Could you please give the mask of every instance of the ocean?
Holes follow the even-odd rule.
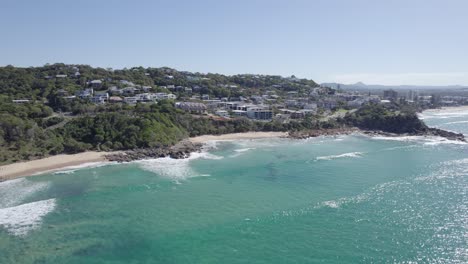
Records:
[[[210,142],[203,153],[195,153],[189,159],[175,160],[167,158],[120,164],[103,163],[65,169],[58,172],[0,183],[0,263],[307,263],[468,263],[468,144],[432,137],[371,137],[357,135],[312,138],[307,140],[271,139]],[[429,125],[468,134],[468,113],[466,109],[429,110],[419,116]]]

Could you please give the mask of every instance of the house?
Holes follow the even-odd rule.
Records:
[[[293,119],[297,119],[304,118],[305,116],[305,112],[301,111],[293,111],[290,115],[291,118]]]
[[[152,102],[156,101],[157,97],[156,94],[150,93],[143,93],[135,96],[136,97],[138,98],[138,102]]]
[[[175,104],[176,108],[177,108],[190,112],[200,113],[204,113],[205,112],[207,108],[205,104],[201,103],[187,102],[176,102]]]
[[[291,92],[287,92],[287,94],[289,98],[293,98],[298,96],[298,92],[296,91],[289,91]]]
[[[316,110],[318,107],[316,103],[308,103],[307,105],[306,103],[303,107],[303,109],[312,110]]]
[[[110,96],[108,100],[110,103],[119,103],[123,102],[123,99],[121,97],[117,96]]]
[[[77,96],[81,98],[81,99],[88,98],[93,96],[94,92],[93,88],[88,88],[77,92],[76,95]]]
[[[232,114],[235,116],[247,116],[247,111],[243,110],[232,110]]]
[[[127,95],[132,95],[140,91],[138,88],[134,87],[127,87],[122,89],[122,94]]]
[[[91,99],[91,102],[99,104],[102,104],[108,101],[109,97],[109,94],[107,93],[103,93],[99,94],[95,94]]]
[[[57,95],[60,96],[67,96],[68,94],[68,92],[67,91],[63,89],[59,89],[57,92]]]
[[[138,98],[136,97],[124,97],[123,101],[128,104],[136,104],[138,102]]]
[[[126,86],[134,86],[134,83],[127,80],[120,80],[119,83],[120,81],[121,85]]]
[[[214,113],[217,115],[221,117],[229,117],[229,115],[228,111],[224,110],[218,110]]]
[[[115,95],[119,95],[123,93],[123,91],[116,86],[113,86],[109,88],[108,91],[110,94]]]
[[[296,100],[286,100],[285,103],[286,106],[289,107],[297,107],[298,105],[298,101]]]
[[[76,78],[80,78],[81,75],[80,72],[79,73],[78,71],[74,73],[74,77]]]
[[[145,92],[149,92],[152,88],[151,86],[142,86],[142,90]]]
[[[264,120],[268,120],[272,119],[273,115],[273,113],[271,110],[263,108],[264,107],[249,107],[247,111],[247,117],[251,118],[252,119]]]
[[[366,100],[362,99],[354,99],[356,100],[348,101],[347,104],[348,106],[353,108],[357,108],[361,107],[365,102],[366,104]]]
[[[157,93],[155,94],[156,100],[163,100],[172,99],[176,99],[176,96],[173,94],[161,93]]]
[[[65,78],[68,76],[65,74],[59,74],[54,77],[58,78]]]
[[[319,102],[319,104],[320,107],[330,110],[338,107],[338,102],[336,100],[332,99],[325,99]]]
[[[93,80],[89,82],[90,86],[94,88],[100,88],[102,85],[102,81],[100,80]]]
[[[259,104],[263,103],[265,98],[261,96],[251,96],[251,100],[258,104]]]

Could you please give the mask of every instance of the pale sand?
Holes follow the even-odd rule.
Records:
[[[194,143],[204,143],[209,141],[230,140],[254,139],[266,138],[270,138],[287,137],[289,133],[285,132],[247,132],[245,133],[237,133],[218,135],[206,135],[194,137],[190,138],[190,141]]]
[[[43,172],[55,171],[66,167],[73,166],[81,165],[85,163],[96,162],[101,162],[106,161],[104,156],[110,152],[84,152],[82,153],[67,155],[63,154],[49,157],[37,160],[27,161],[23,162],[19,162],[12,164],[0,166],[0,181],[3,181],[26,176],[29,176]]]
[[[444,111],[453,111],[451,110],[458,111],[468,111],[468,105],[464,105],[462,106],[457,106],[447,107],[443,107],[439,110]]]
[[[0,181],[4,181],[27,176],[33,176],[43,172],[50,172],[59,170],[67,167],[80,165],[93,162],[103,162],[107,161],[104,155],[111,154],[111,152],[86,152],[77,154],[67,155],[63,154],[36,160],[20,162],[8,165],[0,166]],[[253,139],[268,138],[285,137],[289,134],[286,132],[247,132],[245,133],[238,133],[219,135],[207,135],[190,138],[189,141],[196,143],[203,143],[215,140],[230,140]]]
[[[462,106],[450,106],[438,108],[432,109],[428,109],[422,112],[427,112],[425,111],[432,112],[450,111],[468,111],[468,105],[464,105]]]

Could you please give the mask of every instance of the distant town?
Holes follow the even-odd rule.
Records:
[[[429,128],[417,117],[416,112],[429,108],[464,105],[468,104],[467,90],[399,89],[367,89],[361,86],[356,88],[338,84],[319,84],[309,79],[269,75],[243,74],[229,76],[211,73],[195,73],[166,68],[148,68],[112,69],[96,68],[86,65],[68,65],[59,63],[36,67],[22,68],[10,66],[0,67],[0,164],[12,163],[21,160],[29,160],[62,153],[77,153],[89,150],[104,151],[146,149],[153,149],[151,157],[172,153],[177,156],[184,156],[183,152],[167,149],[190,137],[245,132],[287,132],[291,137],[301,138],[326,134],[349,133],[358,129],[364,131],[419,135],[435,135],[458,140],[464,140],[462,135]],[[115,159],[127,160],[128,156]],[[133,158],[141,158],[140,153]]]
[[[235,79],[247,79],[254,82],[258,81],[259,85],[253,89],[251,84],[247,87],[233,81],[229,82],[212,82],[210,75],[198,74],[166,68],[160,68],[157,73],[163,72],[163,80],[149,85],[137,84],[129,80],[109,78],[86,80],[82,89],[71,91],[63,88],[56,90],[56,96],[62,99],[70,101],[77,100],[99,105],[108,104],[127,104],[131,105],[153,103],[163,100],[172,100],[175,107],[193,114],[201,114],[216,118],[228,118],[245,117],[256,120],[279,120],[286,123],[289,119],[299,119],[311,115],[319,115],[324,116],[331,115],[337,110],[351,110],[356,109],[368,103],[385,104],[397,103],[410,105],[420,108],[425,108],[445,106],[456,106],[468,104],[468,95],[450,95],[430,94],[430,91],[410,90],[403,92],[391,89],[379,91],[369,91],[341,89],[340,84],[305,84],[304,79],[300,79],[293,76],[285,78],[274,76],[277,81],[270,85],[265,85],[273,76],[256,75],[239,75]],[[43,75],[43,80],[60,82],[66,79],[77,81],[82,77],[79,66],[65,66],[60,69],[72,74]],[[213,85],[228,92],[231,96],[216,96],[209,92]],[[151,77],[151,73],[140,68],[130,70],[146,77]],[[18,104],[32,102],[30,98],[16,98],[11,101]],[[177,85],[182,82],[187,85]]]

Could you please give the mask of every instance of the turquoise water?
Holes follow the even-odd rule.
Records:
[[[0,183],[0,263],[306,263],[468,263],[468,145],[436,138],[406,137],[392,138],[352,135],[301,140],[275,139],[211,143],[207,152],[196,154],[187,160],[162,159],[125,164],[66,169],[60,172]],[[422,117],[430,125],[468,134],[468,111],[425,112]]]

